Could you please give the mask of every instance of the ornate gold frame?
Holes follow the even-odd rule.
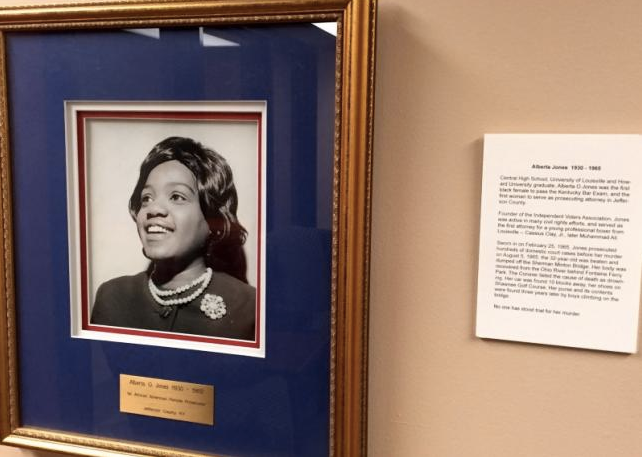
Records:
[[[0,282],[0,311],[5,317],[0,325],[0,430],[3,444],[61,452],[74,455],[99,456],[133,455],[165,457],[174,456],[195,457],[199,454],[140,443],[129,443],[21,426],[19,414],[18,367],[16,339],[12,218],[11,152],[9,134],[10,111],[7,101],[5,45],[5,33],[9,31],[36,31],[186,25],[338,21],[335,105],[335,142],[334,163],[331,375],[329,380],[331,394],[330,455],[338,457],[366,456],[367,323],[372,165],[374,68],[376,0],[236,0],[204,1],[126,0],[101,3],[0,8],[0,175],[2,231],[0,266],[3,276]]]

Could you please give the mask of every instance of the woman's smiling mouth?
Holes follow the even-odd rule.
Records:
[[[155,225],[150,225],[146,227],[146,233],[151,234],[159,234],[170,233],[174,230],[172,230],[163,226],[157,225],[153,224]]]

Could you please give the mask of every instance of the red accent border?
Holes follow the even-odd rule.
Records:
[[[78,181],[79,201],[81,289],[82,315],[82,329],[110,333],[163,338],[167,339],[209,343],[252,348],[259,348],[261,339],[261,304],[260,300],[262,287],[261,279],[262,225],[262,125],[263,121],[261,112],[222,112],[168,111],[159,112],[153,111],[102,111],[87,110],[76,112]],[[88,253],[87,242],[86,185],[85,166],[86,162],[85,139],[85,122],[92,119],[135,119],[230,121],[241,121],[256,122],[258,129],[258,142],[257,147],[258,161],[257,180],[258,184],[257,239],[257,263],[255,323],[255,341],[230,340],[212,337],[145,330],[95,325],[89,324],[89,314],[90,304],[88,298]]]

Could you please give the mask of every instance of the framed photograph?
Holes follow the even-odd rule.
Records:
[[[265,217],[265,148],[266,102],[90,102],[66,101],[65,120],[67,132],[67,180],[72,336],[85,338],[173,347],[264,357],[265,315],[264,287],[265,279],[264,221]],[[149,292],[148,271],[159,265],[153,261],[153,249],[175,239],[187,248],[191,245],[171,207],[183,208],[183,191],[190,189],[172,188],[177,205],[164,205],[153,192],[144,194],[156,207],[149,205],[155,213],[149,214],[144,210],[135,217],[129,203],[136,198],[140,167],[150,152],[172,158],[172,148],[194,148],[206,158],[212,157],[212,170],[196,166],[193,173],[205,183],[207,179],[229,181],[231,191],[229,200],[243,237],[228,263],[241,264],[240,270],[220,265],[212,265],[212,277],[205,288],[195,287],[173,298]],[[221,297],[221,317],[205,319],[198,305],[192,314],[189,306],[172,305],[173,301],[201,295]],[[221,219],[211,204],[201,211],[208,214],[211,247],[221,244],[214,232],[225,231],[216,225]],[[232,292],[217,290],[226,283],[235,291],[243,291],[242,300],[223,299]],[[123,295],[121,291],[140,280],[137,290],[145,293]],[[210,264],[231,256],[209,252]],[[126,148],[121,147],[124,136],[128,138]],[[191,158],[187,155],[183,160],[189,166]],[[130,307],[139,310],[142,314],[130,312]]]
[[[1,215],[0,346],[0,428],[3,444],[88,456],[204,456],[353,457],[366,455],[367,322],[376,0],[309,0],[167,1],[127,0],[102,3],[0,8],[0,187]]]

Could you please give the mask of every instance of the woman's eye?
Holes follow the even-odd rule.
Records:
[[[180,202],[185,201],[187,200],[185,196],[179,193],[173,193],[172,195],[171,193],[170,199],[173,201],[178,201]]]
[[[141,202],[142,204],[146,204],[150,202],[151,202],[152,198],[151,195],[147,194],[141,196]]]

